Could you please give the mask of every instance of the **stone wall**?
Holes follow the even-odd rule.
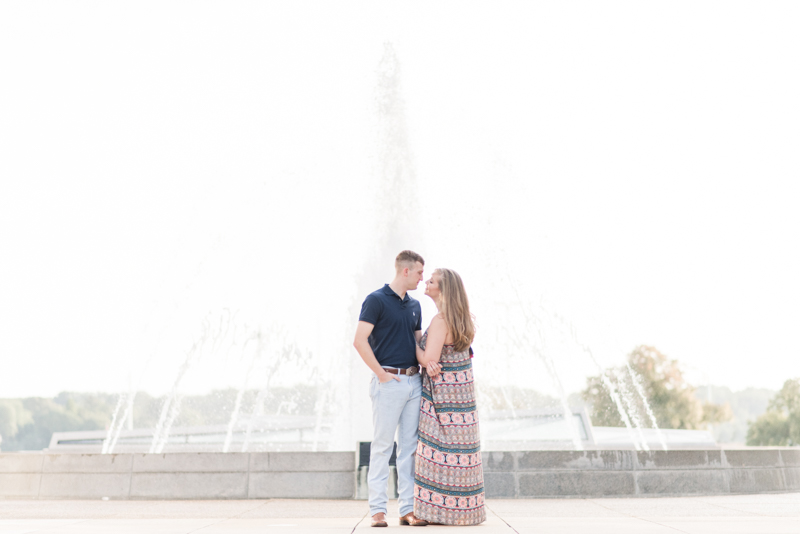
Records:
[[[81,499],[205,499],[290,498],[353,498],[355,483],[355,465],[353,452],[274,452],[270,453],[227,453],[113,454],[0,454],[0,498]]]
[[[15,453],[0,454],[0,498],[51,499],[227,499],[302,498],[353,499],[356,486],[356,459],[354,452],[272,452],[253,453],[83,454],[37,454]],[[800,449],[772,448],[741,450],[697,450],[641,452],[621,450],[576,452],[566,451],[483,452],[487,498],[691,495],[800,491]]]
[[[484,473],[487,497],[503,498],[617,496],[694,495],[800,491],[800,449],[750,449],[746,450],[696,450],[640,452],[623,450],[574,452],[570,451],[483,452]]]

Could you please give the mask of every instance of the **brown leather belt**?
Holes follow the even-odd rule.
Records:
[[[411,367],[407,369],[382,368],[386,371],[391,374],[403,375],[412,376],[419,372],[419,367]]]

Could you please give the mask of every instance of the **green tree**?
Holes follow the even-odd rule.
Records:
[[[770,402],[766,412],[750,423],[747,434],[747,445],[778,446],[789,446],[800,445],[800,379],[791,379],[786,381],[781,389]]]
[[[625,426],[622,417],[606,385],[610,384],[618,391],[623,392],[621,401],[625,410],[647,425],[651,422],[639,392],[643,393],[660,428],[681,429],[701,429],[712,423],[730,419],[730,406],[700,402],[695,395],[695,387],[687,383],[677,360],[670,359],[651,346],[638,346],[627,356],[627,365],[607,369],[605,376],[589,377],[582,395],[591,408],[592,423],[598,426]]]
[[[0,401],[0,440],[4,439],[7,440],[13,439],[18,433],[20,428],[32,422],[32,416],[24,407],[21,401],[17,399],[4,399]]]
[[[43,449],[49,445],[53,432],[108,429],[119,398],[117,394],[63,392],[53,398],[0,399],[0,450],[9,451]],[[223,425],[229,423],[238,393],[237,389],[222,389],[199,395],[186,395],[181,400],[181,409],[174,426]],[[319,389],[312,386],[272,387],[263,400],[263,414],[305,415],[314,414]],[[159,419],[165,397],[154,397],[145,392],[137,392],[133,407],[133,425],[137,428],[153,428]],[[240,416],[247,417],[251,414],[259,391],[249,390],[243,394]]]
[[[0,401],[0,434],[4,438],[0,446],[4,451],[25,450],[38,450],[48,446],[53,432],[79,430],[95,430],[107,428],[116,400],[116,395],[104,394],[74,393],[64,392],[52,399],[44,398],[4,399]]]

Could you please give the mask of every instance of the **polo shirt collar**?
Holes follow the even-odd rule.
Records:
[[[383,288],[383,292],[387,295],[397,297],[398,299],[400,298],[389,285],[390,284],[385,284]],[[402,300],[403,302],[407,302],[410,298],[407,291],[406,293]]]

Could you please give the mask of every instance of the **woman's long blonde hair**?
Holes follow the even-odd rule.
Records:
[[[475,333],[474,317],[470,312],[468,298],[461,277],[454,270],[443,268],[437,268],[433,274],[438,276],[438,286],[441,294],[439,304],[440,312],[449,332],[453,338],[455,350],[459,352],[467,350],[473,341]]]

